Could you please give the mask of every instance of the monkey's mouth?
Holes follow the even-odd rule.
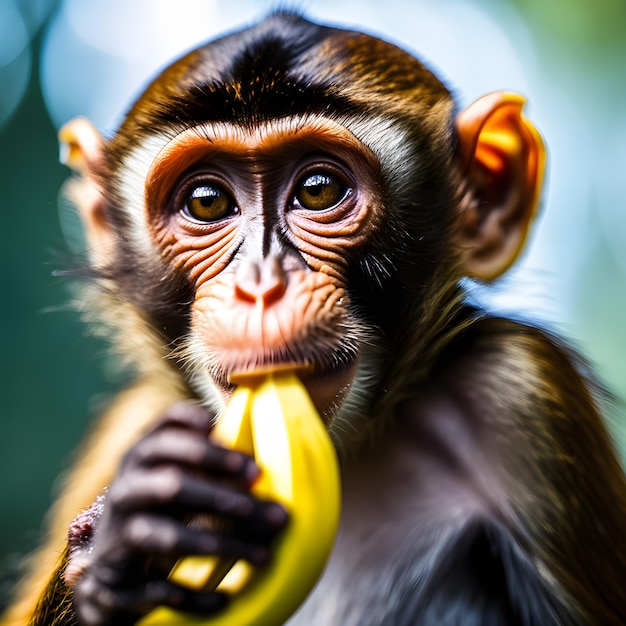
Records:
[[[219,368],[220,372],[213,372],[211,376],[228,402],[236,386],[251,378],[278,371],[292,370],[299,376],[306,388],[313,403],[325,422],[329,424],[343,404],[356,375],[358,362],[358,355],[351,351],[345,351],[340,354],[336,351],[332,359],[325,358],[323,362],[318,362],[306,360],[285,360],[269,359],[257,360],[254,364],[249,363],[242,367]]]

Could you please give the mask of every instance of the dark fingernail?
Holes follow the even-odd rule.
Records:
[[[287,522],[289,517],[287,512],[281,505],[277,504],[271,504],[266,508],[265,515],[265,520],[274,526],[279,527],[284,526]]]
[[[247,465],[245,469],[244,476],[247,482],[251,484],[258,478],[260,474],[260,470],[258,466],[254,462],[249,460]]]
[[[238,453],[233,452],[226,455],[225,462],[227,469],[233,472],[238,472],[245,468],[247,461],[247,459]]]

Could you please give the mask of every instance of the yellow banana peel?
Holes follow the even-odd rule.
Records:
[[[330,436],[297,375],[292,371],[277,371],[243,380],[236,389],[223,417],[214,428],[212,436],[219,444],[253,455],[262,473],[251,489],[256,496],[281,503],[290,513],[289,524],[279,537],[270,563],[262,568],[257,568],[244,561],[235,561],[223,557],[191,556],[180,560],[170,574],[170,579],[183,586],[196,590],[220,590],[232,595],[229,605],[213,617],[200,617],[181,613],[166,607],[157,607],[139,621],[140,626],[163,626],[189,624],[208,626],[277,626],[284,623],[299,607],[313,588],[322,572],[333,546],[340,518],[340,481],[338,461]]]

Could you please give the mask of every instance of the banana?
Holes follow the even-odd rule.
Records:
[[[172,581],[195,590],[222,590],[233,595],[227,609],[211,617],[199,617],[181,613],[166,607],[157,607],[140,620],[140,626],[165,626],[185,624],[204,626],[276,626],[284,623],[303,602],[319,578],[332,549],[340,518],[340,481],[338,461],[332,442],[303,385],[293,371],[278,371],[245,379],[236,389],[224,415],[212,431],[212,437],[222,445],[253,455],[262,473],[251,490],[258,497],[279,502],[290,512],[289,524],[277,541],[272,561],[266,567],[258,569],[244,561],[234,562],[221,557],[191,556],[180,560],[169,575]]]

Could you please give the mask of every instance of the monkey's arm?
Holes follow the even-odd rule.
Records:
[[[560,604],[572,608],[572,615],[580,615],[583,623],[622,624],[626,613],[626,591],[623,583],[626,571],[626,481],[602,421],[595,400],[579,370],[584,369],[578,358],[553,338],[533,328],[496,318],[478,323],[446,356],[435,378],[448,397],[467,414],[476,440],[488,461],[484,484],[490,493],[497,526],[487,523],[469,546],[483,546],[481,559],[492,560],[501,571],[501,583],[509,602],[520,607],[540,606],[546,597],[553,609]],[[550,612],[542,608],[542,620],[528,620],[522,623],[549,623]],[[613,546],[606,543],[606,537],[613,537]]]

